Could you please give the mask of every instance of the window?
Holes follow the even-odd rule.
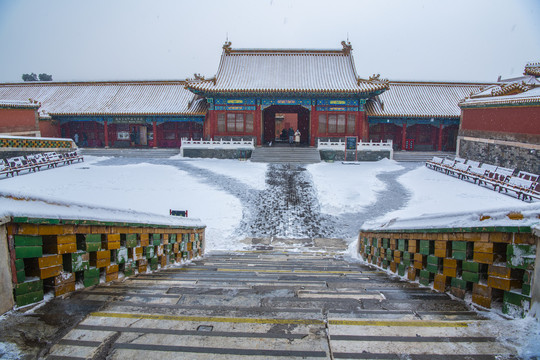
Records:
[[[227,132],[235,132],[236,126],[236,114],[232,113],[228,113],[227,116]]]
[[[328,133],[329,133],[333,134],[337,132],[337,115],[333,114],[329,115],[328,116]]]
[[[355,134],[356,130],[355,128],[356,118],[355,114],[348,114],[347,117],[347,134]]]
[[[243,132],[244,130],[244,114],[236,114],[236,131],[239,132]]]
[[[319,134],[323,134],[326,133],[326,115],[324,114],[320,114],[319,117],[319,126],[318,130]]]
[[[253,132],[254,129],[253,114],[247,114],[246,117],[246,121],[245,128],[246,132]]]
[[[253,118],[253,114],[237,113],[222,113],[217,116],[218,125],[217,123],[219,133],[236,133],[253,132],[254,124]]]
[[[342,134],[340,133],[345,133],[346,124],[345,121],[346,117],[345,114],[339,114],[337,117],[337,131],[335,132]]]
[[[225,114],[218,114],[217,120],[218,120],[217,126],[218,128],[218,132],[222,133],[226,131]]]
[[[356,131],[356,114],[352,113],[343,113],[341,114],[330,113],[326,114],[319,114],[319,121],[318,130],[319,134],[347,134],[354,135]]]

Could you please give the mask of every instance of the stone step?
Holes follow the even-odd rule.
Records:
[[[276,163],[316,163],[320,162],[320,156],[319,151],[315,148],[293,147],[261,147],[255,149],[252,153],[251,161],[255,162]]]

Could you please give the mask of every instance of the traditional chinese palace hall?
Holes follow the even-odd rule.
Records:
[[[355,136],[364,141],[392,140],[396,150],[442,151],[454,151],[460,123],[460,110],[458,103],[472,93],[476,93],[489,84],[436,82],[396,81],[384,80],[378,74],[364,79],[357,73],[350,43],[342,42],[342,48],[331,50],[283,49],[233,49],[228,41],[224,46],[217,74],[211,78],[195,75],[195,79],[162,81],[56,82],[40,82],[0,84],[0,100],[19,101],[38,101],[41,105],[38,111],[41,136],[78,137],[81,147],[180,147],[182,138],[205,139],[254,138],[257,145],[283,141],[283,129],[292,128],[301,132],[301,143],[307,146],[316,146],[318,139],[332,139]]]

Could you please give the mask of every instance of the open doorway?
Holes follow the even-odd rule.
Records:
[[[133,146],[148,146],[148,140],[152,140],[153,134],[152,132],[149,132],[146,125],[130,125],[130,144],[133,148]]]
[[[299,130],[301,134],[301,139],[300,143],[303,145],[308,145],[310,137],[309,130],[310,126],[310,111],[301,106],[295,105],[273,105],[263,110],[263,117],[264,121],[263,128],[263,136],[264,144],[272,143],[273,144],[288,143],[288,133],[287,136],[285,135],[290,127],[294,131]]]

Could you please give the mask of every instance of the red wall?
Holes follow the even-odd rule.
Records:
[[[462,109],[461,130],[467,130],[515,133],[540,135],[540,106],[519,107],[484,108]]]
[[[0,132],[7,133],[13,132],[36,131],[40,131],[36,123],[36,109],[0,109]]]
[[[40,120],[39,123],[39,128],[42,137],[52,137],[57,138],[61,137],[61,135],[60,128],[58,124],[52,120]]]

